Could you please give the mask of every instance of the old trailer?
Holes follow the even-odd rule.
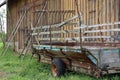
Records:
[[[100,27],[107,26],[105,27],[110,26],[118,25],[119,23],[120,22],[108,23],[101,24],[86,26],[88,25],[83,25],[81,22],[82,14],[78,12],[78,13],[60,23],[52,25],[46,25],[39,28],[34,28],[32,29],[37,30],[41,29],[41,32],[37,33],[32,33],[33,37],[35,35],[40,36],[40,45],[33,44],[33,54],[37,54],[39,58],[39,61],[49,63],[51,63],[51,71],[54,77],[55,76],[60,76],[64,74],[66,69],[74,71],[78,71],[83,73],[88,74],[97,78],[102,76],[102,75],[114,73],[120,73],[120,44],[119,35],[117,35],[117,38],[114,37],[116,37],[115,34],[111,35],[112,32],[118,32],[118,34],[119,34],[120,29],[114,29],[102,30],[102,28]],[[69,25],[70,27],[71,23],[73,26],[73,24],[77,26],[71,30],[67,29],[63,30],[60,29]],[[64,33],[65,33],[69,35],[65,38],[61,38],[61,34]],[[75,34],[79,34],[79,36],[68,36],[72,33]],[[108,36],[102,33],[105,32],[110,33],[110,35]],[[98,35],[89,36],[92,34],[90,33],[95,34],[95,33]],[[77,4],[76,2],[76,6],[78,6]],[[77,7],[76,7],[77,9],[79,8]],[[97,30],[95,29],[98,28]],[[87,31],[86,29],[87,27]],[[86,36],[87,34],[87,38]],[[98,42],[97,40],[98,38]],[[107,41],[108,39],[108,43]]]
[[[46,46],[33,46],[36,48],[33,48],[33,54],[37,54],[38,58],[38,61],[46,63],[52,64],[51,69],[53,76],[60,76],[64,74],[66,69],[73,71],[76,71],[91,75],[92,76],[97,77],[97,78],[102,76],[103,75],[107,74],[120,73],[120,61],[119,63],[120,57],[120,50],[118,49],[101,49],[87,50],[86,48],[79,50],[81,49],[75,49],[65,50],[65,48],[53,47],[51,50],[50,47]],[[99,57],[97,58],[92,54],[94,54]]]
[[[49,38],[49,40],[51,39],[51,41],[48,41],[43,38],[42,39],[40,43],[42,44],[40,45],[33,44],[32,48],[33,50],[32,55],[37,54],[38,58],[38,61],[51,64],[51,71],[54,77],[55,76],[60,76],[64,74],[66,69],[68,70],[81,72],[98,78],[102,76],[103,75],[109,74],[120,73],[120,44],[118,43],[115,44],[115,43],[112,44],[111,42],[105,43],[104,44],[104,40],[102,43],[96,43],[100,45],[94,47],[95,43],[94,43],[89,44],[82,46],[82,48],[81,49],[80,42],[77,41],[80,40],[78,37],[74,37],[73,42],[68,40],[64,40],[67,42],[60,42],[52,41],[52,39],[53,38]],[[48,31],[50,35],[51,33],[52,35],[52,31]],[[115,24],[109,23],[110,25],[114,25]],[[106,24],[102,24],[102,26],[105,25],[106,27]],[[46,35],[44,34],[48,32],[44,32],[43,35]],[[113,30],[109,30],[112,32],[113,32]],[[77,40],[74,42],[75,38]],[[99,25],[95,25],[93,26],[97,26]],[[113,40],[113,37],[109,37],[112,38]],[[79,31],[78,28],[77,30]],[[106,38],[101,38],[104,39]],[[73,31],[74,33],[74,30]],[[71,39],[72,41],[72,38]]]
[[[8,33],[7,38],[8,44],[6,49],[2,53],[5,54],[5,52],[9,45],[12,45],[17,52],[21,55],[26,53],[30,47],[31,46],[33,56],[35,54],[39,55],[38,56],[38,61],[48,63],[52,64],[51,69],[53,76],[60,76],[64,74],[66,69],[74,71],[78,71],[87,74],[91,75],[98,78],[102,75],[107,74],[116,73],[120,73],[120,18],[119,20],[120,12],[120,5],[119,7],[120,1],[118,0],[11,0],[13,1],[8,0],[6,1],[7,5],[7,27],[8,25],[7,32]]]
[[[37,32],[30,34],[33,36],[39,36],[40,44],[40,45],[33,44],[32,49],[33,47],[33,54],[37,54],[39,59],[38,60],[42,62],[50,63],[51,65],[51,71],[54,77],[55,76],[60,76],[64,74],[66,69],[74,71],[78,71],[83,73],[88,74],[97,78],[103,76],[101,75],[116,73],[120,73],[120,38],[119,34],[120,30],[119,27],[119,22],[107,23],[92,25],[87,26],[89,25],[82,24],[82,20],[81,22],[84,12],[83,14],[79,12],[79,9],[77,0],[73,0],[75,1],[76,8],[76,12],[74,15],[70,16],[66,19],[60,23],[55,24],[51,25],[47,25],[38,27],[37,28],[33,28],[33,30],[40,30],[40,32],[36,33]],[[65,13],[62,15],[68,14],[67,16],[72,13],[70,12],[72,11],[64,12],[65,11],[61,12],[61,11],[57,13]],[[110,26],[118,26],[118,27],[114,28],[112,27],[104,29],[104,27],[108,27]],[[71,26],[76,26],[71,29],[69,27]],[[98,24],[100,20],[100,18],[99,17],[98,20]],[[48,11],[43,11],[46,12]]]

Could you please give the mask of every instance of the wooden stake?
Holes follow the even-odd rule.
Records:
[[[81,20],[79,10],[78,4],[78,0],[75,0],[76,8],[77,8],[77,12],[79,20],[79,26],[81,26]],[[82,50],[82,32],[80,27],[80,47]]]

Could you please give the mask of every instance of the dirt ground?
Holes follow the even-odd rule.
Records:
[[[4,77],[5,75],[5,73],[0,71],[0,78]]]

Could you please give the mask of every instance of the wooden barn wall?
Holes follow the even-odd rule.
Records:
[[[120,10],[119,6],[120,2],[119,0],[78,0],[79,2],[79,8],[82,14],[82,18],[81,21],[82,19],[82,24],[89,26],[90,25],[94,25],[107,23],[111,23],[118,22],[119,20],[119,8]],[[118,32],[102,32],[102,34],[99,33],[101,32],[98,32],[94,33],[90,33],[85,36],[98,36],[102,35],[103,36],[118,35]],[[94,30],[105,30],[118,28],[118,25],[113,25],[111,26],[103,26],[95,28]],[[94,40],[99,42],[100,40],[97,38]],[[92,41],[88,39],[87,39],[87,41]],[[86,30],[88,30],[87,28]]]
[[[16,25],[18,16],[17,11],[17,6],[16,8],[17,4],[17,1],[13,0],[16,4],[13,3],[9,1],[8,4],[9,2],[8,6],[9,6],[7,9],[7,14],[8,12],[7,17],[7,39],[9,39],[9,37],[13,30],[15,25]],[[15,42],[17,41],[17,37],[18,37],[16,33],[16,36],[13,40],[14,43],[11,42],[12,46],[12,48],[13,46],[15,50],[16,49],[15,45],[17,44]],[[13,4],[14,4],[14,5],[13,6]]]
[[[89,25],[105,24],[117,22],[119,21],[119,8],[120,10],[119,6],[120,2],[119,0],[78,0],[79,10],[82,16],[81,17],[82,25],[91,26]],[[108,31],[109,32],[105,31],[101,33],[99,32],[90,33],[84,36],[86,37],[89,36],[87,37],[92,36],[90,37],[97,36],[95,37],[100,36],[111,36],[118,35],[119,31],[110,31],[112,32]],[[118,29],[118,25],[114,25],[110,26],[102,26],[94,28],[94,30],[105,30],[114,29]],[[70,9],[67,7],[72,6],[73,6],[72,4],[70,5],[68,5],[70,1],[75,1],[73,0],[63,0],[64,4],[61,6],[65,6],[64,10],[65,9]],[[91,41],[96,42],[94,41],[98,42],[101,42],[101,39],[99,38],[88,38],[84,41],[90,42]],[[70,33],[68,34],[64,34],[65,37],[63,38],[69,37],[71,36],[66,36],[70,34]],[[82,31],[89,31],[89,28],[86,29]],[[74,3],[74,9],[75,11],[76,9],[76,7]],[[66,29],[69,30],[68,28],[64,27],[65,28],[64,30],[66,30]],[[104,39],[110,41],[112,40],[106,39]],[[79,37],[78,33],[77,36],[78,37]],[[75,25],[74,26],[75,28]]]
[[[74,0],[47,0],[47,6],[45,7],[44,14],[41,16],[40,21],[38,25],[36,25],[36,23],[38,16],[43,13],[42,10],[43,6],[42,4],[44,0],[19,0],[15,1],[9,1],[8,4],[8,29],[7,27],[8,36],[12,31],[20,16],[23,9],[26,8],[30,8],[30,9],[27,13],[25,19],[24,19],[14,40],[19,42],[19,48],[23,48],[26,36],[25,33],[25,28],[29,29],[32,27],[36,27],[33,25],[39,26],[56,24],[61,22],[72,17],[77,14],[76,8]],[[82,16],[81,18],[83,26],[84,25],[91,25],[107,23],[115,22],[119,21],[119,0],[78,0],[79,8],[80,13],[81,11]],[[79,37],[79,34],[69,33],[61,33],[57,34],[58,33],[51,35],[56,38],[60,38],[62,39],[72,37]],[[72,30],[79,25],[72,24],[70,25],[66,25],[60,29],[61,31],[64,30]],[[118,26],[119,25],[111,26],[104,26],[95,28],[95,30],[102,29],[106,30],[112,28],[117,28]],[[113,35],[117,34],[117,32],[103,32],[102,35]],[[85,35],[88,36],[98,36],[101,34],[97,32],[96,33],[92,33]],[[100,40],[96,38],[95,41],[100,41]],[[59,31],[59,29],[54,29],[55,31]],[[88,39],[86,39],[86,41],[91,41]],[[75,22],[79,20],[77,20],[72,21]],[[86,29],[84,30],[89,30],[87,29]]]

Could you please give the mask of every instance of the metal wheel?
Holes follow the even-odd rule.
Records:
[[[59,77],[63,75],[64,75],[65,71],[65,65],[61,59],[57,58],[53,59],[51,67],[51,72],[54,77]]]
[[[53,63],[51,68],[53,76],[56,77],[58,72],[57,73],[57,69],[55,65]]]

